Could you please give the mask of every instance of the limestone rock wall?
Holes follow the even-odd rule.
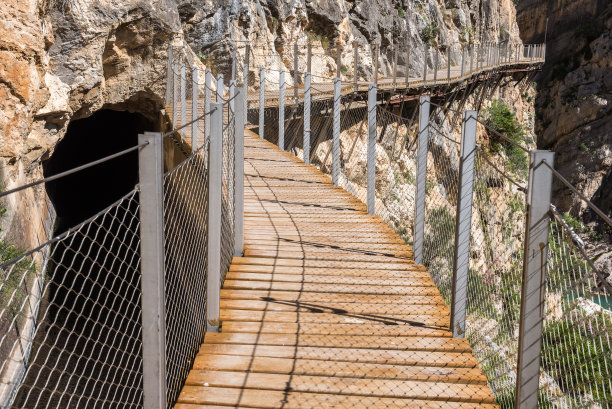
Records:
[[[548,20],[547,43],[547,60],[540,75],[536,77],[538,95],[535,102],[537,143],[540,148],[556,151],[556,168],[574,185],[608,214],[612,211],[612,93],[612,2],[600,0],[563,0],[552,2],[537,0],[520,0],[518,10],[518,19],[522,37],[525,42],[544,41]],[[558,206],[577,215],[586,210],[585,204],[570,194],[560,184],[556,184],[554,197]]]

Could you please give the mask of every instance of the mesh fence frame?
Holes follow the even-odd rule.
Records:
[[[142,407],[142,377],[139,230],[139,215],[138,192],[134,190],[100,213],[24,256],[3,265],[2,294],[8,296],[8,302],[3,302],[2,319],[7,330],[0,339],[0,346],[6,356],[0,369],[3,379],[19,379],[2,383],[3,403],[6,407],[83,408]],[[19,332],[19,328],[27,319],[31,330]],[[21,378],[13,371],[25,368]],[[12,315],[10,323],[3,320],[8,314]],[[36,278],[27,276],[36,273]],[[40,291],[32,288],[39,285]]]
[[[496,160],[491,153],[478,149],[475,154],[475,173],[473,199],[471,233],[471,254],[469,267],[466,324],[466,335],[485,375],[500,407],[513,407],[515,398],[518,342],[518,333],[523,263],[523,251],[526,210],[526,193],[503,176],[509,172],[502,163],[496,165],[491,161]]]
[[[234,222],[235,200],[234,176],[235,170],[235,114],[233,101],[227,101],[224,105],[223,142],[222,197],[221,241],[221,283],[223,283],[226,274],[229,269],[234,253]]]
[[[165,280],[166,344],[167,400],[169,407],[175,402],[180,392],[200,346],[203,342],[206,329],[206,292],[208,233],[208,178],[207,143],[200,149],[185,157],[183,161],[164,175],[164,214]]]

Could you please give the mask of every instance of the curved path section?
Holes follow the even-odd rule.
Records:
[[[327,176],[265,140],[248,135],[245,139],[245,255],[234,259],[221,292],[221,328],[219,333],[208,333],[175,408],[184,409],[233,407],[248,408],[495,408],[493,396],[466,340],[453,338],[449,328],[449,311],[424,267],[413,263],[411,249],[377,216],[368,215],[364,204],[339,187],[333,186]]]

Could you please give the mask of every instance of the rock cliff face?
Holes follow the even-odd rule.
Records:
[[[381,72],[390,72],[393,46],[410,47],[409,69],[416,74],[422,70],[425,42],[430,44],[429,65],[433,60],[433,49],[443,52],[450,46],[453,61],[458,61],[460,46],[476,42],[499,41],[520,42],[512,0],[422,0],[416,1],[394,0],[298,0],[290,2],[278,0],[97,0],[4,0],[0,6],[0,181],[4,190],[44,177],[43,165],[67,132],[70,121],[88,117],[100,109],[136,112],[158,126],[165,90],[167,43],[186,44],[212,68],[230,74],[229,56],[235,45],[247,40],[255,45],[251,62],[252,75],[259,66],[290,69],[292,62],[288,57],[294,40],[314,42],[313,74],[328,76],[336,70],[333,44],[339,43],[343,45],[342,64],[352,69],[354,43],[360,46],[360,76],[369,78],[371,63],[371,44],[377,44],[381,51]],[[11,196],[3,202],[7,210],[0,223],[7,239],[23,247],[31,247],[47,235],[49,215],[46,191],[41,186]],[[499,94],[514,106],[526,106],[520,93],[502,87]],[[300,69],[305,68],[305,51],[301,48]],[[405,64],[405,52],[399,52],[399,65]],[[238,49],[238,64],[243,63],[243,56]]]
[[[612,104],[612,2],[600,0],[564,0],[553,2],[538,0],[520,0],[518,8],[518,20],[524,42],[543,41],[548,19],[547,48],[547,60],[542,72],[536,77],[538,92],[535,105],[537,143],[540,148],[556,151],[556,168],[574,185],[608,214],[612,211]],[[587,209],[584,203],[567,194],[554,194],[555,200],[562,209],[571,211],[576,215]],[[557,184],[558,192],[567,191]]]

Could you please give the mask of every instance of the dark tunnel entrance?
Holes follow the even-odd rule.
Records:
[[[140,317],[139,197],[137,192],[131,193],[138,182],[138,150],[46,184],[47,192],[56,212],[54,238],[70,230],[68,234],[52,245],[46,270],[46,286],[39,318],[41,325],[33,344],[30,366],[16,400],[20,407],[36,407],[37,402],[49,402],[49,407],[86,408],[94,398],[111,390],[127,402],[140,401],[141,344]],[[155,130],[155,124],[141,114],[101,109],[90,117],[70,122],[65,136],[58,144],[53,154],[43,165],[45,178],[113,154],[137,145],[138,133]],[[61,390],[70,390],[72,396],[81,397],[68,400],[61,394]],[[128,367],[131,371],[119,370]]]

